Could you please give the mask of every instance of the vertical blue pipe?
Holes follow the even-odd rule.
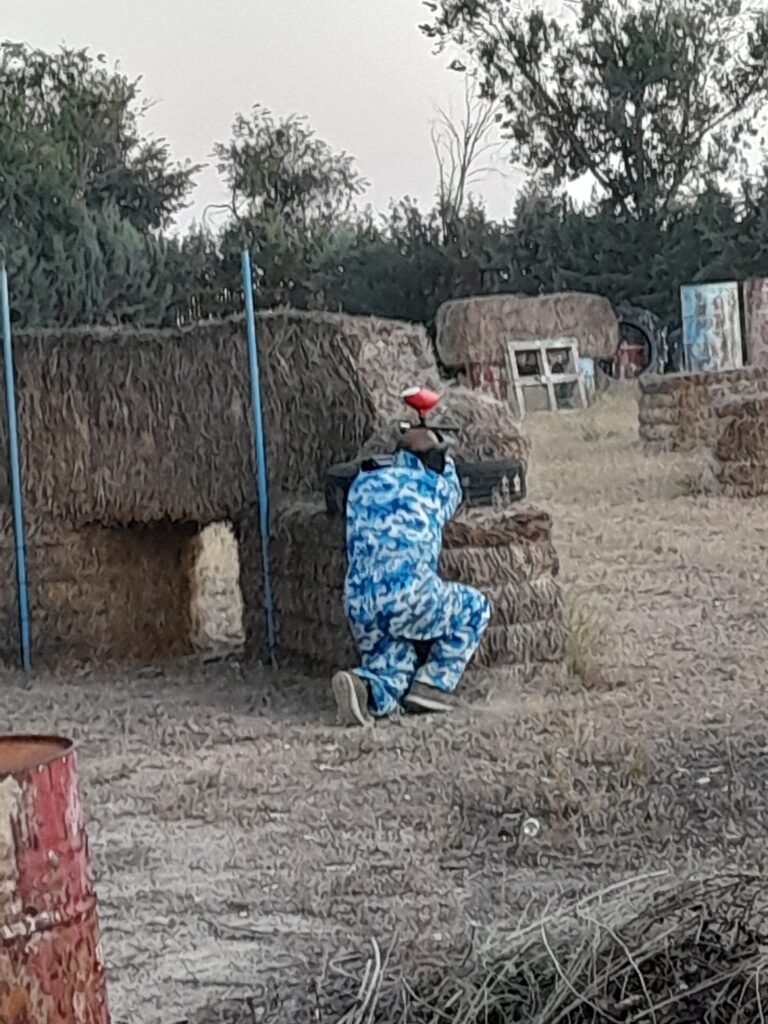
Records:
[[[22,668],[27,672],[30,667],[30,644],[25,552],[25,543],[21,488],[20,464],[18,443],[15,395],[15,383],[11,337],[10,308],[7,270],[4,263],[0,263],[0,313],[2,322],[3,359],[8,427],[8,437],[16,563],[17,591]]]
[[[268,493],[259,368],[253,298],[253,286],[250,253],[245,248],[241,254],[241,267],[245,304],[245,312],[252,409],[261,539],[262,548],[268,653],[272,667],[276,667],[274,608],[273,601],[270,556],[270,539]]]

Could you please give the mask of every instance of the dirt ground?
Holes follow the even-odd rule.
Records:
[[[563,579],[576,627],[572,657],[590,662],[586,681],[492,675],[466,683],[466,704],[449,719],[404,719],[361,732],[336,729],[326,682],[241,668],[236,660],[206,665],[197,659],[163,670],[4,680],[0,708],[14,731],[54,731],[77,738],[115,1023],[148,1024],[175,1022],[337,1020],[322,1008],[356,991],[374,940],[395,964],[456,964],[497,949],[519,924],[568,894],[643,872],[709,870],[724,864],[762,868],[768,832],[768,698],[765,693],[768,502],[714,499],[702,493],[697,464],[676,456],[645,458],[637,447],[634,393],[622,389],[585,413],[533,416],[526,425],[534,440],[529,496],[553,514]]]

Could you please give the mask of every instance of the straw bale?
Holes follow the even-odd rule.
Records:
[[[445,424],[456,429],[455,442],[452,453],[456,458],[468,461],[514,458],[526,465],[531,447],[522,433],[512,409],[506,404],[492,397],[456,385],[443,389],[441,402],[428,421],[438,426]],[[391,421],[381,424],[379,429],[367,440],[362,450],[363,455],[393,451],[400,437],[398,423],[408,417],[408,411],[400,400],[399,409]]]
[[[486,588],[484,592],[491,602],[491,627],[518,625],[553,620],[562,622],[564,613],[564,601],[561,589],[556,580],[549,575],[521,584],[504,584]]]
[[[309,665],[316,671],[319,669],[328,672],[344,668],[351,668],[358,662],[359,656],[346,624],[338,629],[330,629],[322,623],[292,617],[286,614],[278,616],[277,634],[278,644],[278,657],[282,664]]]
[[[193,521],[201,524],[236,517],[255,499],[248,368],[242,319],[161,331],[111,329],[23,332],[16,335],[20,438],[28,508],[48,511],[69,522]],[[439,388],[438,369],[425,331],[419,327],[377,319],[289,311],[260,314],[257,326],[271,492],[310,493],[321,488],[326,466],[353,457],[382,420],[401,413],[400,391],[416,382]],[[4,444],[4,425],[0,425],[0,444]]]
[[[81,330],[19,334],[16,338],[20,436],[28,507],[48,511],[67,521],[125,523],[168,519],[203,523],[235,517],[253,500],[255,491],[247,362],[242,321],[235,320],[167,331]],[[373,401],[347,351],[344,335],[347,318],[288,313],[261,315],[258,326],[264,412],[271,490],[307,493],[320,487],[327,464],[353,456],[377,420]]]
[[[277,505],[273,511],[271,549],[279,660],[293,664],[313,664],[325,671],[349,662],[349,638],[343,611],[343,588],[346,565],[344,521],[328,517],[319,502],[299,500]],[[559,568],[551,538],[551,520],[547,514],[529,505],[506,510],[478,509],[464,510],[446,527],[441,568],[446,579],[467,583],[485,591],[494,605],[494,629],[512,624],[529,625],[548,621],[562,628],[562,597],[554,578]],[[254,509],[238,527],[247,654],[253,657],[264,654],[264,609],[261,588],[262,573],[258,518]],[[504,646],[504,658],[510,653]]]
[[[678,409],[678,400],[675,393],[667,392],[660,392],[658,393],[641,391],[638,401],[638,407],[641,415],[645,412],[656,412],[663,409],[674,411],[676,414]]]
[[[680,422],[679,410],[662,407],[658,409],[650,408],[640,412],[639,425],[650,427],[659,426],[669,427],[672,431],[676,431]]]
[[[190,521],[200,525],[240,517],[255,499],[255,488],[248,366],[242,319],[199,324],[175,330],[82,329],[21,332],[15,335],[20,439],[27,510],[73,523],[129,524],[133,522]],[[366,441],[403,413],[401,391],[416,383],[440,390],[439,371],[424,329],[392,321],[330,314],[284,311],[260,314],[257,325],[270,492],[297,496],[321,491],[326,467],[356,457]],[[468,455],[513,454],[528,450],[508,409],[488,399],[481,403],[469,392],[452,394],[444,402],[445,414],[459,421]],[[0,447],[5,447],[5,422],[0,417]]]
[[[347,625],[343,603],[343,587],[334,588],[309,581],[303,581],[297,576],[291,578],[279,577],[275,581],[274,594],[275,603],[280,612],[280,624],[287,620],[296,621],[306,621],[324,629],[345,630]]]
[[[752,463],[768,462],[768,397],[748,397],[750,398],[733,399],[720,403],[715,408],[715,414],[723,425],[715,446],[715,455],[719,460]]]
[[[525,542],[550,541],[553,523],[548,513],[529,505],[518,505],[511,509],[499,510],[488,508],[462,510],[444,529],[443,540],[445,548],[480,547],[494,547]]]
[[[576,337],[580,353],[584,358],[609,359],[615,355],[619,340],[618,321],[609,301],[602,297],[579,293],[560,293],[534,297],[524,297],[512,295],[490,295],[450,301],[440,307],[437,314],[437,349],[439,357],[446,366],[454,368],[466,367],[470,363],[495,364],[504,363],[504,343],[509,340],[533,341],[566,336]]]
[[[688,374],[672,374],[661,377],[640,377],[639,435],[649,450],[668,450],[691,451],[712,446],[719,431],[714,421],[719,416],[715,408],[723,402],[741,396],[768,395],[768,367],[746,367],[736,370]]]
[[[679,420],[679,396],[671,394],[648,395],[641,394],[638,404],[638,412],[640,421],[655,422],[668,422],[677,424]]]
[[[641,397],[646,395],[651,396],[667,395],[668,396],[676,396],[681,375],[677,374],[662,375],[650,374],[643,374],[637,379],[640,387]]]
[[[741,498],[751,498],[768,494],[768,462],[754,463],[743,461],[727,461],[719,464],[716,471],[716,478],[720,493],[728,497]]]
[[[562,660],[564,653],[566,633],[563,621],[556,619],[547,619],[532,623],[489,627],[484,636],[473,660],[474,667],[493,667],[506,664],[523,664],[543,662],[554,662]]]
[[[344,338],[347,349],[365,387],[369,391],[378,414],[385,419],[400,417],[402,413],[402,392],[407,388],[418,385],[439,392],[442,386],[432,343],[423,327],[408,323],[374,318],[349,317],[345,326]]]
[[[545,575],[556,575],[558,571],[558,561],[552,542],[525,543],[517,546],[452,548],[443,551],[440,563],[441,573],[446,580],[468,583],[482,590],[504,583],[524,583]]]
[[[187,525],[109,529],[97,526],[80,529],[52,521],[45,531],[33,530],[26,550],[31,642],[35,657],[47,661],[153,661],[191,653],[191,595],[190,558],[193,549],[194,527]],[[3,633],[4,639],[0,653],[5,661],[15,661],[18,636],[11,533],[2,535],[3,568],[9,569],[3,593],[3,617],[12,621],[12,628]]]
[[[660,444],[669,445],[671,450],[677,443],[677,433],[675,425],[641,423],[639,430],[639,435],[641,440],[646,444]]]

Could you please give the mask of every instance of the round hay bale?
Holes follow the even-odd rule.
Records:
[[[564,658],[566,632],[563,622],[555,620],[545,620],[538,622],[505,626],[492,626],[488,628],[473,659],[473,666],[478,667],[493,667],[506,664],[525,664],[541,662],[558,662]]]
[[[564,614],[564,601],[562,591],[556,580],[549,575],[521,584],[506,584],[487,588],[484,592],[491,602],[491,627],[533,623],[541,621],[552,620],[562,621]]]
[[[524,583],[545,575],[556,576],[559,570],[557,555],[551,542],[521,544],[517,546],[451,548],[443,551],[440,561],[441,574],[446,580],[468,584],[484,591],[489,588],[503,584],[515,584]]]
[[[494,547],[525,542],[550,541],[552,532],[552,521],[549,514],[533,506],[526,505],[504,510],[490,509],[463,509],[445,527],[443,536],[444,548],[479,547]]]

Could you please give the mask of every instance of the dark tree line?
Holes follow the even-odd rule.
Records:
[[[446,138],[453,166],[440,165],[434,207],[426,211],[405,197],[381,215],[357,207],[365,186],[350,155],[335,153],[298,116],[279,121],[260,105],[235,120],[230,139],[213,147],[213,156],[231,197],[213,227],[196,227],[181,239],[171,233],[174,216],[191,201],[197,167],[173,163],[166,144],[143,135],[141,86],[87,53],[63,50],[52,55],[9,43],[0,45],[0,240],[13,280],[14,320],[25,325],[127,322],[158,326],[239,309],[239,249],[248,243],[257,266],[258,304],[346,310],[432,322],[437,305],[449,298],[493,289],[528,294],[567,289],[585,290],[646,306],[672,323],[678,320],[680,283],[768,275],[768,162],[764,161],[762,109],[768,96],[768,23],[764,14],[725,0],[585,0],[557,21],[534,9],[521,13],[518,0],[434,0],[425,31],[481,89],[486,107]],[[493,222],[471,194],[472,162],[461,142],[481,153],[494,110],[510,157],[528,170],[529,184],[506,223]],[[590,203],[575,206],[566,188],[585,177],[595,187]]]

